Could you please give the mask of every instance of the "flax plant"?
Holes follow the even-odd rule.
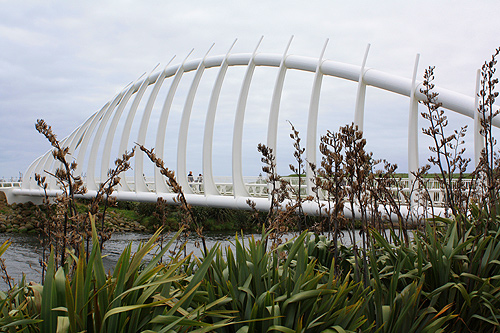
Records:
[[[368,276],[367,272],[368,268],[367,260],[366,256],[369,240],[367,236],[368,226],[368,208],[369,196],[368,188],[369,176],[373,169],[373,165],[372,154],[366,152],[365,148],[366,142],[356,125],[352,124],[340,128],[341,137],[344,143],[344,152],[345,156],[344,169],[349,186],[346,187],[346,194],[351,212],[350,224],[351,236],[351,241],[353,245],[354,259],[356,264],[354,271],[357,281],[361,281],[361,274],[367,283]],[[361,252],[357,247],[356,238],[355,222],[357,218],[361,223],[361,227],[360,232],[362,244]],[[361,261],[362,269],[359,266],[358,261]],[[359,211],[359,216],[355,215]]]
[[[100,183],[96,196],[92,199],[89,205],[89,213],[92,215],[99,216],[101,221],[100,236],[100,245],[102,250],[104,242],[109,239],[111,234],[110,230],[106,230],[105,223],[105,217],[108,206],[113,206],[116,201],[111,196],[115,189],[120,183],[120,175],[129,169],[130,169],[130,159],[135,155],[135,150],[134,148],[129,152],[125,152],[122,157],[115,160],[115,168],[109,170],[107,174],[108,178],[104,182]],[[104,207],[103,208],[102,213],[99,213],[101,203]],[[86,237],[87,241],[87,254],[89,245],[88,246],[89,237]],[[90,228],[88,227],[86,232],[90,232]]]
[[[41,218],[40,224],[42,231],[41,240],[43,249],[40,263],[42,267],[42,280],[43,282],[47,263],[47,249],[53,246],[55,247],[55,266],[59,267],[65,265],[66,249],[73,250],[78,257],[81,243],[86,243],[86,250],[88,254],[91,235],[90,224],[87,214],[78,213],[76,197],[85,194],[87,190],[83,183],[82,177],[74,174],[77,167],[76,161],[70,162],[69,148],[62,146],[50,126],[43,120],[39,119],[35,126],[38,132],[44,135],[53,147],[52,155],[60,166],[56,169],[55,173],[45,172],[56,179],[62,193],[57,196],[53,205],[47,194],[47,184],[45,176],[35,174],[36,183],[44,190],[44,208],[45,214],[38,214]],[[101,225],[99,232],[101,250],[104,243],[110,236],[110,230],[106,230],[104,222],[108,205],[112,205],[114,201],[111,196],[115,188],[119,183],[121,174],[130,168],[130,159],[134,154],[134,149],[130,153],[125,152],[122,157],[115,161],[115,168],[108,171],[108,178],[100,184],[96,195],[89,204],[89,214],[100,215]],[[99,212],[100,205],[104,205],[102,213]]]
[[[5,283],[9,286],[9,290],[13,290],[13,285],[11,284],[15,281],[14,280],[8,273],[7,267],[4,258],[1,258],[3,254],[4,254],[11,244],[11,242],[9,238],[8,240],[4,241],[0,246],[0,271],[3,272],[1,276]]]
[[[282,237],[291,230],[296,227],[296,222],[297,218],[296,211],[302,203],[299,201],[292,201],[290,194],[290,183],[277,173],[276,164],[276,159],[272,149],[263,144],[259,144],[257,150],[262,154],[261,161],[263,163],[262,170],[267,176],[266,180],[270,187],[269,195],[270,201],[270,206],[265,225],[266,230],[271,231],[270,237],[273,248],[282,243]],[[246,202],[255,210],[255,205],[250,201]]]
[[[493,54],[490,61],[486,61],[481,68],[481,77],[479,97],[479,105],[478,110],[481,126],[480,134],[484,137],[484,147],[481,156],[480,163],[477,169],[478,177],[483,181],[479,183],[483,186],[483,202],[486,202],[487,211],[491,214],[498,214],[498,200],[500,192],[500,175],[499,170],[500,162],[498,153],[495,149],[497,142],[493,135],[493,120],[500,112],[500,110],[494,105],[499,93],[495,88],[499,81],[495,75],[496,71],[497,58],[500,53],[500,48],[497,48]]]
[[[182,186],[176,180],[174,171],[171,170],[166,167],[161,159],[157,157],[152,149],[150,150],[142,145],[137,144],[139,147],[159,169],[161,174],[166,177],[167,184],[177,196],[176,201],[181,207],[181,212],[183,213],[182,220],[182,226],[187,230],[194,228],[195,232],[200,238],[202,242],[204,253],[207,254],[208,250],[203,232],[203,227],[197,219],[188,203],[182,190]]]
[[[294,240],[283,243],[273,250],[268,250],[265,239],[270,236],[268,231],[262,235],[262,239],[258,240],[251,238],[246,241],[238,236],[235,240],[234,249],[227,247],[225,251],[218,250],[211,267],[213,273],[203,286],[207,291],[206,302],[212,302],[224,295],[228,295],[227,301],[221,304],[220,310],[224,309],[229,314],[235,317],[235,325],[227,326],[220,332],[268,332],[272,331],[287,332],[320,332],[325,330],[354,332],[364,327],[371,327],[367,323],[363,312],[370,296],[361,284],[354,282],[349,275],[342,277],[333,274],[333,265],[329,268],[322,266],[318,260],[310,259],[312,255],[322,255],[324,261],[330,252],[320,245],[323,251],[319,251],[314,236],[304,232]]]
[[[415,184],[410,184],[410,188],[407,194],[403,187],[401,177],[396,176],[397,165],[383,160],[383,169],[377,170],[370,175],[372,179],[372,185],[368,188],[372,202],[372,227],[380,233],[387,227],[393,232],[395,232],[395,225],[390,217],[396,214],[397,220],[397,227],[400,237],[404,240],[405,244],[409,244],[408,228],[409,220],[416,217],[409,210],[407,214],[402,214],[402,206],[409,204],[412,194],[415,190]],[[382,214],[390,218],[384,221]],[[412,225],[418,225],[418,220]],[[383,207],[381,212],[379,206]]]
[[[165,224],[166,218],[168,214],[167,205],[166,201],[162,198],[161,197],[157,199],[156,208],[155,212],[153,214],[160,222],[160,228],[165,229],[166,225]],[[165,235],[162,232],[159,237],[160,250],[162,250],[164,246]],[[162,263],[163,259],[162,257],[159,262]]]
[[[317,173],[319,177],[315,177],[315,185],[326,193],[327,209],[326,208],[329,236],[333,235],[333,250],[335,254],[335,259],[338,260],[338,253],[340,229],[344,227],[346,220],[343,214],[345,198],[345,185],[346,181],[343,166],[344,157],[342,153],[343,145],[340,134],[327,131],[326,135],[321,137],[320,142],[319,149],[322,155],[321,166]],[[312,170],[317,169],[311,165]]]
[[[62,194],[56,196],[56,203],[53,218],[55,224],[48,236],[52,237],[52,241],[48,242],[58,247],[56,265],[63,266],[65,261],[65,249],[68,247],[77,250],[84,234],[84,218],[78,214],[76,206],[75,195],[80,195],[86,193],[86,189],[80,176],[73,175],[77,165],[75,161],[69,162],[68,158],[69,154],[69,147],[62,147],[51,127],[43,119],[39,119],[35,126],[37,131],[46,137],[53,148],[52,155],[60,166],[56,169],[55,173],[45,172],[55,178],[62,192]],[[37,183],[44,188],[46,194],[46,185],[43,177],[36,174]],[[46,201],[48,204],[48,198],[46,197]]]
[[[58,248],[57,243],[53,244],[55,237],[55,220],[51,218],[51,212],[53,209],[47,191],[48,185],[46,181],[46,177],[35,173],[35,180],[38,186],[42,188],[44,192],[43,206],[37,208],[37,216],[36,227],[40,230],[39,241],[42,248],[42,253],[39,262],[40,266],[42,269],[42,282],[44,279],[48,257],[47,250],[54,246],[56,253],[56,257],[58,257]]]
[[[422,117],[429,122],[429,127],[422,129],[423,133],[431,138],[433,143],[428,149],[434,154],[427,159],[432,165],[437,167],[439,171],[439,175],[436,179],[444,190],[445,198],[445,207],[455,216],[460,213],[465,213],[467,209],[469,201],[469,197],[464,194],[463,174],[464,174],[471,159],[462,157],[465,151],[463,139],[466,133],[467,126],[464,126],[450,135],[446,135],[446,128],[448,125],[448,119],[438,100],[438,93],[434,91],[434,67],[431,66],[425,70],[423,85],[425,87],[420,90],[427,98],[422,102],[426,106],[426,111],[421,113]],[[456,182],[457,184],[457,191],[454,190],[454,174],[460,175]]]
[[[200,259],[192,256],[182,257],[177,254],[161,265],[161,259],[182,231],[178,232],[165,247],[145,262],[145,256],[154,250],[160,229],[132,255],[130,245],[124,249],[113,271],[105,274],[101,256],[99,238],[92,215],[92,250],[87,260],[83,250],[78,257],[71,253],[71,265],[75,266],[68,275],[64,267],[56,268],[52,251],[48,264],[47,276],[43,285],[22,285],[7,295],[0,293],[0,330],[59,332],[170,332],[207,331],[228,332],[304,331],[317,332],[376,332],[440,332],[455,315],[446,314],[450,306],[439,309],[436,304],[429,306],[425,300],[424,284],[414,267],[424,272],[432,267],[425,263],[425,251],[412,252],[406,247],[395,247],[376,234],[377,253],[370,253],[373,285],[366,286],[354,280],[348,268],[334,273],[334,259],[326,237],[304,232],[294,240],[288,241],[271,250],[266,246],[269,233],[264,232],[260,240],[235,237],[234,247],[227,247],[224,252],[216,245]],[[340,262],[346,268],[352,263],[349,252],[342,247]],[[398,268],[390,270],[395,263]]]
[[[312,200],[310,196],[304,197],[301,192],[303,181],[305,168],[304,164],[305,160],[303,156],[306,149],[301,146],[301,139],[299,133],[290,121],[288,121],[291,127],[291,132],[290,137],[293,141],[294,153],[293,153],[296,164],[297,165],[289,164],[290,170],[294,173],[298,180],[298,190],[295,190],[295,186],[290,186],[292,194],[295,200],[297,207],[298,221],[297,225],[297,229],[300,231],[308,227],[307,222],[307,216],[305,216],[302,205],[304,201]]]
[[[28,299],[40,310],[39,320],[35,323],[41,332],[79,332],[83,331],[104,332],[156,332],[173,330],[177,331],[190,330],[194,328],[215,326],[202,320],[203,314],[217,316],[217,312],[209,311],[213,305],[207,304],[202,308],[190,309],[193,297],[200,285],[200,281],[207,272],[208,264],[200,264],[194,273],[195,262],[190,260],[190,256],[182,258],[175,256],[165,265],[159,264],[160,260],[182,231],[178,232],[161,251],[155,254],[151,260],[144,262],[145,256],[155,248],[155,242],[161,232],[159,229],[146,243],[141,245],[136,253],[132,254],[130,245],[124,249],[113,272],[106,274],[102,262],[99,240],[93,217],[91,217],[93,246],[89,258],[85,259],[85,251],[80,251],[80,257],[71,256],[74,269],[71,275],[65,274],[63,268],[55,268],[53,252],[50,256],[46,280],[43,286],[37,285],[29,287],[33,297]],[[207,263],[213,258],[216,248],[206,255]],[[186,279],[184,268],[190,272],[190,278]]]

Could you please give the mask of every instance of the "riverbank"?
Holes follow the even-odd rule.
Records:
[[[31,203],[22,204],[4,205],[0,207],[0,233],[37,233],[37,226],[39,219],[39,211],[36,206]],[[112,208],[106,215],[105,224],[114,231],[127,232],[131,231],[138,232],[147,230],[147,227],[128,217],[123,213],[118,210],[114,212]]]
[[[162,224],[167,231],[175,231],[179,229],[180,213],[178,206],[167,206],[164,211],[160,212],[156,204],[152,203],[118,202],[115,207],[109,207],[106,212],[105,224],[113,232],[141,232],[154,231]],[[242,230],[250,232],[260,230],[251,212],[201,207],[193,207],[193,213],[202,223],[205,231],[238,231]],[[42,209],[31,203],[8,205],[6,201],[0,198],[0,233],[37,233],[37,226]],[[87,208],[87,202],[80,202],[76,205],[81,212],[85,212]],[[163,223],[160,217],[161,212],[163,216]]]
[[[105,222],[107,228],[113,232],[155,232],[161,225],[166,231],[175,232],[179,229],[182,216],[179,206],[165,206],[160,209],[156,203],[118,202],[115,206],[107,208]],[[214,232],[234,232],[259,233],[261,229],[261,224],[266,218],[266,213],[262,212],[258,221],[253,211],[236,210],[206,207],[191,207],[193,214],[205,231]],[[41,208],[31,203],[9,205],[0,195],[0,233],[38,233],[37,225],[40,218]],[[77,205],[80,214],[88,211],[87,202],[78,200]],[[385,229],[400,229],[398,224],[391,226],[386,224]],[[406,229],[417,229],[419,225],[408,224]],[[355,223],[354,227],[358,230],[361,226],[360,223]],[[316,217],[309,216],[312,225]]]

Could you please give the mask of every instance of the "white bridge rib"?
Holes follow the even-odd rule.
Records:
[[[187,96],[182,115],[179,132],[177,155],[177,181],[182,186],[184,193],[189,194],[193,193],[188,183],[186,162],[187,156],[187,139],[189,123],[194,100],[200,81],[205,69],[204,61],[199,61],[196,73]],[[205,60],[214,45],[212,45],[205,56]]]
[[[139,129],[137,143],[141,145],[145,145],[146,135],[153,106],[166,75],[166,69],[171,62],[175,58],[173,57],[162,72],[159,77],[156,81],[154,85],[153,91],[152,91],[145,108]],[[135,166],[134,170],[135,190],[137,192],[144,192],[148,191],[143,172],[144,167],[143,163],[144,155],[141,150],[136,152],[135,157]]]
[[[203,179],[204,193],[206,196],[213,195],[219,195],[214,179],[213,172],[213,141],[215,121],[216,112],[223,82],[229,66],[227,61],[231,51],[237,41],[235,40],[228,51],[220,67],[211,95],[208,107],[205,123],[202,155],[203,153]]]
[[[321,65],[326,48],[328,44],[328,39],[327,39],[319,57],[314,79],[313,84],[308,115],[307,130],[306,153],[306,158],[305,162],[306,170],[306,191],[307,195],[313,195],[311,178],[313,177],[310,165],[306,161],[316,161],[317,139],[318,118],[320,94],[323,76],[321,70]]]
[[[236,112],[233,133],[232,163],[233,189],[235,197],[250,197],[244,183],[242,171],[242,139],[244,119],[247,101],[250,85],[256,65],[255,60],[258,48],[262,41],[263,37],[261,37],[247,65],[247,70],[244,78],[239,97]]]

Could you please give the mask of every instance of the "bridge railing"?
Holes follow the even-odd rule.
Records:
[[[189,196],[195,205],[205,204],[205,202],[213,202],[219,207],[224,207],[226,202],[231,202],[240,198],[234,195],[234,187],[229,177],[222,177],[215,182],[217,189],[221,200],[213,200],[214,195],[205,196],[204,183],[194,181],[188,183],[193,193]],[[247,177],[245,185],[250,196],[244,200],[240,200],[242,204],[237,208],[242,209],[243,205],[249,198],[259,203],[259,209],[265,210],[272,187],[263,177]],[[141,201],[152,201],[151,199],[165,193],[156,193],[155,184],[151,179],[146,179],[146,182],[149,194],[136,192],[133,180],[128,183],[130,190],[125,190],[118,188],[115,193],[120,200],[137,200],[140,195]],[[23,190],[21,182],[0,182],[0,191],[7,191],[11,196],[7,201],[18,202],[15,198],[19,195],[26,195],[25,192],[28,192],[28,201],[32,201],[33,196],[43,196],[43,192],[41,189],[35,190]],[[445,201],[445,194],[444,190],[439,182],[430,178],[424,181],[426,188],[425,190],[429,195],[433,207],[440,209],[444,207]],[[393,188],[389,189],[398,203],[403,207],[409,207],[410,190],[407,185],[410,183],[409,179],[402,178]],[[295,193],[299,190],[298,177],[285,177],[291,184],[295,188]],[[471,190],[473,185],[472,181],[468,179],[463,179],[465,186],[465,191]],[[308,208],[310,213],[314,214],[316,211],[312,202],[304,203]],[[307,189],[305,182],[300,185],[300,192],[305,196]],[[326,200],[328,194],[320,191],[320,196],[322,200]],[[56,196],[56,191],[50,191],[49,195]],[[228,204],[226,208],[233,208],[233,205]],[[96,195],[89,193],[89,197]],[[431,207],[425,204],[426,207]]]
[[[0,188],[20,188],[22,183],[23,182],[15,181],[0,181]]]
[[[439,207],[443,207],[445,203],[445,191],[441,183],[434,178],[424,179],[423,183],[426,191],[429,195],[431,201],[433,205]],[[409,178],[402,178],[399,182],[398,186],[391,188],[391,191],[396,198],[399,203],[405,205],[409,204],[408,199],[410,196],[410,192],[411,190],[409,186],[410,182]],[[472,179],[461,179],[464,184],[464,190],[467,191],[471,189],[472,183]],[[455,190],[457,185],[457,180],[452,180],[452,186]]]
[[[263,177],[245,177],[245,185],[251,197],[268,197],[271,191],[271,184],[266,182]],[[445,200],[445,193],[440,182],[432,178],[424,179],[424,184],[432,202],[432,204],[439,207],[444,206]],[[401,178],[396,186],[390,189],[399,204],[407,205],[411,189],[409,188],[410,180],[407,178]],[[230,177],[219,177],[216,181],[216,186],[221,196],[234,196],[233,185]],[[194,194],[200,195],[204,195],[204,182],[196,181],[187,182]],[[299,177],[282,177],[290,183],[296,194],[299,189]],[[150,192],[156,192],[154,179],[150,178],[146,178],[146,184]],[[307,191],[307,186],[304,178],[300,186],[300,192],[305,198]],[[472,183],[470,179],[461,179],[465,184],[465,189],[469,190]],[[320,189],[320,196],[323,200],[329,195],[324,191]],[[132,177],[128,182],[132,190],[135,190],[134,181]],[[456,186],[456,181],[452,181],[452,186]],[[20,187],[19,182],[15,186]]]
[[[268,188],[269,186],[263,177],[256,177],[250,176],[248,177],[244,177],[246,187],[251,196],[262,197],[267,197],[269,192]],[[222,196],[230,196],[234,195],[233,188],[233,183],[231,177],[217,177],[215,180],[217,189]],[[204,183],[197,180],[188,182],[188,183],[192,191],[196,194],[204,195]],[[146,176],[145,181],[147,187],[150,192],[156,192],[156,187],[154,178]],[[135,190],[135,185],[133,177],[127,179],[127,182],[132,190]],[[302,184],[303,191],[305,191],[305,184]]]

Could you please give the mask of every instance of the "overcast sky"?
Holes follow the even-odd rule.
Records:
[[[435,1],[333,1],[150,1],[6,1],[0,0],[0,166],[0,178],[15,176],[24,171],[34,159],[49,149],[49,144],[33,129],[37,118],[43,118],[53,127],[59,138],[63,138],[126,86],[145,72],[149,72],[158,64],[164,67],[175,54],[178,63],[194,48],[192,59],[203,56],[211,45],[216,43],[210,55],[224,54],[236,38],[239,38],[232,52],[252,52],[261,36],[265,36],[258,52],[282,53],[290,37],[294,37],[289,53],[317,57],[329,37],[325,58],[360,66],[367,43],[372,44],[366,66],[409,78],[412,74],[415,55],[420,52],[419,79],[428,65],[436,65],[436,85],[473,96],[475,86],[475,72],[500,44],[498,25],[499,1]],[[406,131],[397,128],[406,126],[407,99],[369,91],[367,97],[368,122],[375,124],[367,135],[376,157],[392,159],[405,169],[406,155],[398,150],[406,147]],[[251,166],[245,173],[258,172],[258,155],[253,151],[244,155],[245,163]],[[191,156],[187,166],[198,172],[199,157]],[[216,173],[230,175],[230,167],[215,164]],[[258,125],[261,120],[265,132],[267,117],[253,117],[248,122]],[[293,94],[285,94],[289,108],[302,103],[293,101]],[[322,105],[341,103],[322,94]],[[421,143],[421,163],[425,163],[426,147]],[[291,110],[289,115],[295,123],[302,118]],[[262,95],[271,94],[263,82]],[[286,118],[280,119],[280,126],[286,129]],[[354,107],[354,97],[348,97],[350,107]],[[254,96],[259,95],[258,87],[254,87]],[[384,138],[386,132],[393,132],[392,136]],[[332,130],[338,129],[339,124],[332,124]]]

